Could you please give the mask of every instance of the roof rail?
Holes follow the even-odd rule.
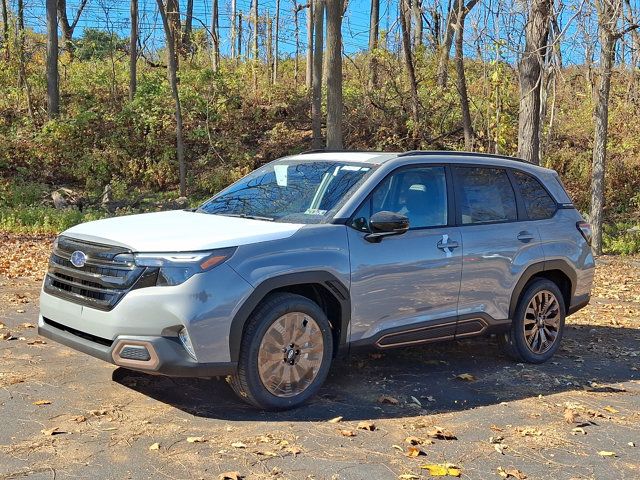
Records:
[[[395,152],[389,152],[370,150],[348,149],[328,149],[319,148],[315,149],[312,149],[300,152],[298,155],[317,153],[367,153],[383,155],[386,154],[397,153]]]
[[[412,156],[419,155],[440,155],[463,156],[478,156],[492,158],[496,158],[520,162],[525,163],[532,163],[520,158],[497,154],[478,152],[454,151],[432,151],[412,150],[398,154],[398,157]]]

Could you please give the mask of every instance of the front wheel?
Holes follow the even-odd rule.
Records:
[[[516,308],[511,329],[503,338],[503,345],[507,354],[519,361],[531,363],[543,363],[552,357],[559,347],[563,333],[565,321],[565,308],[564,299],[560,290],[554,282],[546,279],[537,279],[529,284],[521,295]]]
[[[307,400],[317,392],[327,376],[333,354],[333,344],[331,326],[325,314],[316,303],[303,296],[287,293],[277,293],[269,297],[259,305],[249,319],[242,338],[237,373],[231,377],[230,385],[239,397],[256,407],[267,410],[284,410],[298,406]]]

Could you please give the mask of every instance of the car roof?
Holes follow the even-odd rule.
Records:
[[[342,161],[360,162],[375,165],[391,162],[398,165],[418,163],[435,163],[476,164],[505,167],[514,167],[533,172],[550,172],[551,170],[531,163],[519,158],[496,154],[477,152],[453,151],[418,151],[396,152],[336,151],[315,150],[287,157],[288,160],[292,159],[297,160]]]

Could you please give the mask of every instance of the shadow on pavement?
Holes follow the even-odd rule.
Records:
[[[284,412],[261,412],[245,404],[236,397],[224,380],[157,377],[120,368],[114,371],[113,380],[126,387],[196,416],[234,421],[322,421],[340,415],[349,420],[411,417],[418,415],[464,410],[480,406],[585,388],[595,391],[612,391],[600,385],[621,382],[640,378],[638,371],[632,369],[636,363],[640,329],[568,325],[561,349],[550,361],[542,365],[517,364],[503,355],[495,339],[484,338],[392,350],[385,352],[358,353],[335,363],[328,379],[318,395],[300,409]],[[399,405],[381,404],[378,400],[382,394],[399,399]],[[463,372],[475,376],[476,381],[464,381],[455,377]]]

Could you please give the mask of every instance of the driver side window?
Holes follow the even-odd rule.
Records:
[[[440,166],[403,169],[384,179],[363,204],[354,216],[351,226],[357,230],[369,232],[369,220],[372,215],[381,211],[389,211],[407,216],[410,223],[410,228],[421,228],[447,225],[447,194],[445,168]]]

